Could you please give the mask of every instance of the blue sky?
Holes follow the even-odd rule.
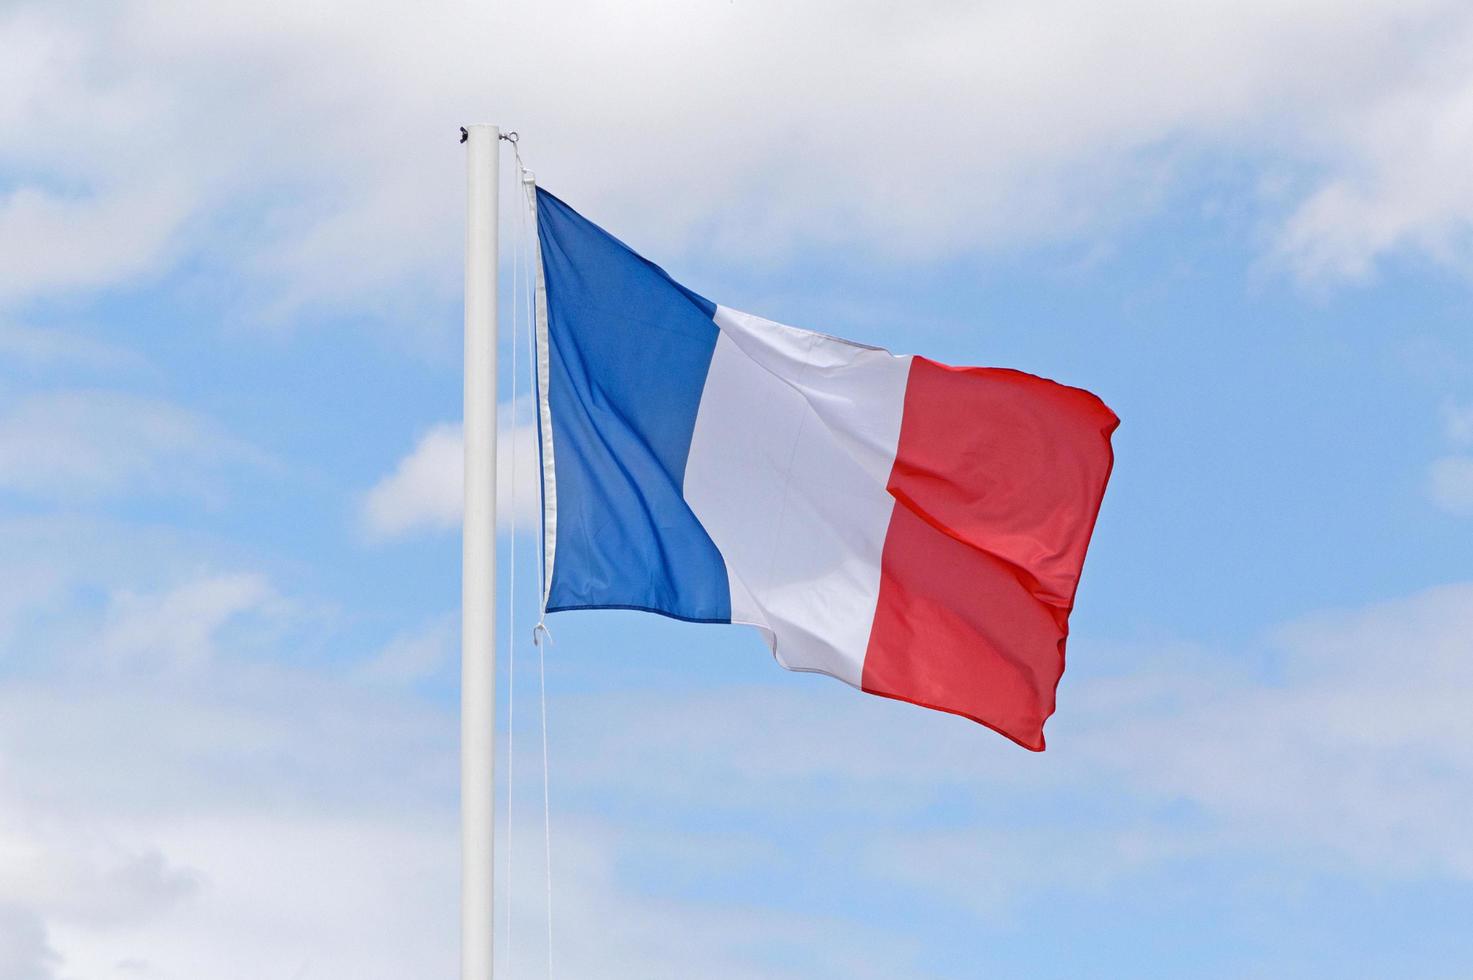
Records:
[[[1473,957],[1473,720],[1473,81],[1473,17],[1460,3],[946,4],[608,3],[189,5],[13,2],[0,9],[0,979],[448,977],[456,973],[459,348],[463,162],[455,127],[476,120],[515,128],[541,182],[706,296],[778,320],[948,361],[1016,367],[1095,390],[1121,416],[1116,467],[1086,567],[1048,753],[1030,754],[976,725],[778,669],[755,633],[618,613],[562,614],[548,658],[555,975],[565,977],[1464,976]],[[512,827],[501,827],[513,977],[547,971],[532,537],[519,536]],[[510,333],[503,344],[503,461],[530,475],[527,432],[512,425]],[[505,481],[501,506],[529,528],[530,488]],[[508,179],[502,234],[508,278],[518,231]]]

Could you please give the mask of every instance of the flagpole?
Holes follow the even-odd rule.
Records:
[[[462,130],[462,141],[467,144],[467,209],[464,310],[464,502],[462,576],[461,803],[461,980],[491,980],[494,969],[494,924],[495,515],[497,280],[497,250],[499,167],[499,129],[493,125],[472,125]]]

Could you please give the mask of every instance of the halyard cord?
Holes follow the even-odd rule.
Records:
[[[534,639],[538,635],[537,630],[541,631],[542,641],[537,641],[539,672],[539,686],[542,726],[544,829],[546,886],[547,958],[547,977],[551,980],[553,949],[552,866],[550,818],[548,743],[548,722],[545,675],[545,649],[551,639],[545,625],[540,623],[534,631]]]
[[[545,882],[547,939],[546,975],[550,979],[553,973],[552,869],[548,727],[545,670],[545,649],[552,639],[544,621],[547,610],[547,572],[555,530],[555,495],[551,469],[551,425],[546,400],[547,381],[545,292],[540,259],[540,243],[536,234],[536,189],[532,174],[522,165],[515,132],[503,136],[513,148],[519,180],[527,195],[527,211],[519,211],[517,247],[514,260],[513,323],[513,419],[512,476],[515,481],[516,381],[517,352],[520,346],[521,324],[525,323],[529,354],[536,373],[534,384],[538,396],[539,444],[543,451],[542,470],[543,493],[545,497],[543,546],[537,550],[538,582],[542,583],[538,621],[531,634],[538,653],[543,782]],[[515,484],[511,492],[513,508],[513,543],[520,528]],[[517,304],[518,291],[529,308]],[[520,278],[535,275],[535,285]],[[508,837],[510,846],[510,820],[508,816]],[[508,969],[511,950],[508,942]],[[508,893],[508,917],[511,903]],[[515,580],[515,563],[511,575]]]
[[[533,630],[533,640],[538,652],[543,780],[545,876],[547,943],[547,977],[551,980],[553,973],[553,897],[550,804],[550,770],[548,744],[548,716],[545,671],[545,651],[552,638],[545,624],[547,592],[544,584],[541,595],[539,620]],[[524,240],[531,251],[533,267],[536,271],[535,295],[532,289],[524,290],[527,302],[533,306],[528,319],[528,334],[529,355],[535,348],[534,330],[539,329],[545,337],[545,291],[543,287],[540,256],[540,241],[536,234],[535,185],[531,181],[531,174],[523,171],[529,194],[531,235],[526,235],[527,219],[523,218]],[[546,582],[545,555],[540,547],[537,551],[539,582]],[[539,378],[545,377],[541,358],[534,358]],[[547,429],[549,455],[551,448],[550,417]],[[551,536],[545,536],[544,548],[549,546]],[[538,412],[539,419],[545,417],[539,405]]]

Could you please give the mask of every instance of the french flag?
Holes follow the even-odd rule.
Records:
[[[546,610],[633,608],[694,622],[756,626],[783,668],[828,674],[864,691],[966,716],[1033,750],[1040,750],[1064,665],[1069,613],[1113,461],[1110,437],[1119,420],[1094,394],[1016,371],[950,366],[785,325],[715,304],[685,287],[545,190],[538,189],[537,363],[543,491]]]

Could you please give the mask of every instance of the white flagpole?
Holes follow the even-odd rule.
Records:
[[[462,885],[461,890],[461,980],[491,980],[494,968],[494,888],[495,564],[496,353],[497,329],[497,247],[500,132],[495,125],[472,125],[463,130],[467,151],[467,215],[464,310],[464,498],[462,596],[461,786]]]

